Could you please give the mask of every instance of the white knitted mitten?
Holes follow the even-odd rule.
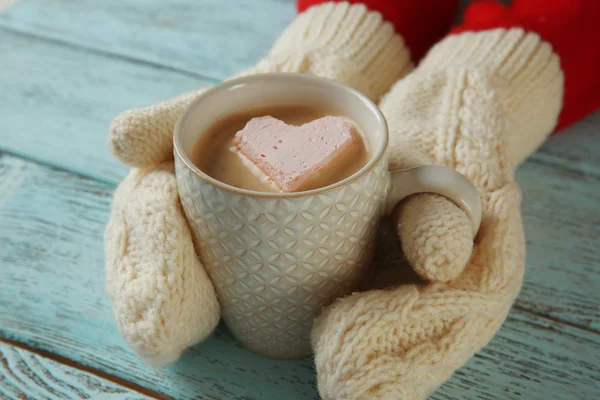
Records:
[[[181,208],[172,167],[173,148],[172,141],[173,128],[181,112],[201,91],[196,91],[153,106],[129,110],[116,117],[110,127],[108,141],[112,153],[125,164],[135,167],[115,192],[110,220],[105,233],[106,286],[120,331],[131,347],[149,362],[163,364],[175,361],[185,348],[205,339],[218,323],[220,312],[214,289],[194,251],[191,235]],[[413,69],[408,52],[399,36],[394,33],[392,26],[382,21],[380,14],[368,12],[364,6],[328,3],[308,10],[295,19],[282,35],[268,55],[253,68],[239,75],[266,72],[286,72],[309,73],[333,79],[354,87],[376,100],[398,79]]]
[[[414,195],[398,208],[399,230],[408,260],[422,253],[444,253],[432,259],[443,262],[426,265],[418,273],[427,277],[439,277],[439,281],[421,285],[408,285],[356,294],[339,300],[325,310],[315,323],[312,336],[320,393],[325,400],[376,399],[422,399],[431,393],[490,339],[503,322],[520,289],[524,270],[524,238],[519,207],[520,193],[513,176],[515,166],[538,146],[554,127],[561,107],[563,83],[558,57],[534,33],[526,34],[520,29],[497,30],[450,36],[435,46],[417,69],[394,86],[381,102],[381,107],[389,123],[392,166],[431,161],[458,170],[473,182],[482,194],[483,218],[472,256],[463,270],[464,254],[456,254],[452,249],[464,247],[470,239],[465,217],[456,207],[424,205],[425,195]],[[416,154],[407,154],[401,159],[404,146],[420,151]]]

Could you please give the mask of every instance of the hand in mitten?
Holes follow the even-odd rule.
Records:
[[[555,52],[559,55],[565,82],[563,105],[555,130],[560,130],[581,119],[600,108],[600,23],[600,3],[595,0],[514,0],[510,6],[505,6],[494,1],[485,0],[474,4],[467,9],[464,18],[465,23],[454,30],[455,33],[467,31],[480,31],[498,27],[508,28],[521,27],[527,31],[535,32],[546,42],[552,45]]]
[[[454,34],[483,31],[493,28],[522,27],[525,31],[538,33],[542,40],[550,45],[559,57],[564,77],[563,105],[557,123],[547,116],[547,103],[522,105],[531,95],[541,89],[534,85],[546,85],[545,80],[518,73],[521,64],[536,61],[526,59],[533,51],[512,42],[506,49],[516,48],[521,52],[509,56],[487,42],[477,43],[481,36],[467,34],[461,43],[455,41],[447,47],[456,46],[455,58],[465,57],[465,62],[477,64],[478,69],[497,69],[490,74],[495,91],[514,93],[503,97],[503,109],[507,116],[506,129],[509,162],[515,167],[529,154],[537,149],[552,129],[561,129],[586,116],[600,107],[600,50],[600,4],[593,0],[543,0],[515,0],[509,8],[492,0],[473,3],[466,11],[463,24],[453,29]],[[464,268],[471,255],[469,249],[472,243],[467,218],[456,206],[442,198],[430,195],[420,195],[408,200],[401,210],[398,232],[406,259],[420,276],[428,280],[439,281],[454,279]],[[392,131],[392,141],[397,140],[396,161],[391,163],[390,168],[408,167],[433,161],[428,151],[413,151],[414,144],[420,145],[421,137],[405,143],[407,135],[395,135]],[[446,67],[445,53],[428,57],[428,64],[435,63],[439,69]],[[387,116],[398,121],[398,125],[410,123],[411,118]],[[547,92],[556,99],[560,98],[558,93]],[[531,68],[531,74],[543,71]]]
[[[548,136],[555,126],[561,109],[563,90],[563,78],[558,55],[538,35],[515,28],[461,33],[447,37],[433,48],[415,71],[396,84],[380,104],[390,126],[390,155],[398,154],[397,163],[429,161],[459,170],[477,186],[482,195],[483,219],[472,254],[463,271],[461,256],[432,270],[434,275],[444,268],[460,272],[450,281],[404,286],[355,294],[339,300],[327,308],[315,321],[312,337],[320,393],[324,399],[421,399],[430,394],[490,339],[502,323],[520,289],[524,270],[524,239],[519,208],[520,194],[514,179],[514,168]],[[470,239],[465,216],[441,214],[431,200],[429,208],[424,205],[425,195],[415,195],[398,207],[396,216],[404,249],[429,252],[432,236],[445,245]],[[421,154],[420,158],[402,158],[402,148],[410,148],[409,154]]]
[[[106,285],[121,334],[135,351],[152,363],[163,364],[176,360],[185,348],[202,340],[214,329],[221,315],[214,289],[201,263],[195,254],[190,231],[181,208],[172,163],[172,136],[175,123],[182,111],[200,92],[194,92],[150,107],[128,110],[114,119],[109,131],[109,146],[117,158],[127,165],[135,167],[115,192],[110,220],[105,233]],[[279,39],[267,57],[242,75],[263,72],[286,72],[309,73],[337,80],[362,91],[373,99],[378,99],[392,84],[412,68],[407,50],[391,25],[383,22],[379,14],[368,11],[364,6],[331,3],[311,8],[296,18]]]

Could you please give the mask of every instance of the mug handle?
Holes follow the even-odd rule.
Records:
[[[426,165],[403,170],[390,171],[391,177],[391,186],[386,200],[385,215],[391,215],[397,204],[408,196],[419,193],[433,193],[446,197],[460,207],[469,217],[472,223],[474,238],[479,230],[482,216],[482,206],[480,194],[473,184],[463,175],[456,170],[441,166],[433,165]]]

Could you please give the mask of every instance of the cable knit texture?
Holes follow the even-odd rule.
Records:
[[[115,192],[111,215],[105,236],[107,290],[113,303],[114,313],[123,337],[135,351],[152,363],[163,364],[175,361],[183,349],[202,340],[214,329],[219,317],[219,309],[214,291],[202,265],[194,253],[190,232],[181,208],[172,171],[172,138],[174,125],[184,108],[202,91],[198,90],[152,106],[129,110],[116,117],[110,127],[108,139],[109,146],[114,155],[125,164],[143,168],[133,170]],[[368,12],[364,6],[341,3],[313,7],[293,21],[267,56],[254,67],[236,76],[262,72],[287,72],[310,73],[333,79],[362,90],[374,99],[378,99],[394,82],[412,69],[407,50],[400,38],[378,13]]]
[[[539,36],[533,33],[526,34],[524,30],[515,28],[509,30],[497,29],[481,33],[469,32],[451,36],[436,45],[419,66],[419,70],[430,73],[444,69],[450,65],[479,71],[486,76],[498,97],[506,117],[505,121],[508,150],[508,160],[515,167],[539,147],[556,124],[562,105],[563,77],[558,57],[548,43],[542,42]]]
[[[446,255],[448,265],[431,263],[420,274],[440,276],[439,281],[423,285],[407,285],[396,288],[359,293],[339,300],[324,311],[315,322],[312,335],[320,394],[325,400],[376,399],[421,399],[429,395],[478,350],[488,342],[504,320],[521,287],[524,269],[524,237],[519,209],[520,193],[513,176],[513,165],[553,130],[560,108],[562,78],[557,58],[537,36],[515,29],[510,31],[500,30],[448,37],[432,50],[417,70],[394,86],[381,102],[381,107],[390,125],[390,142],[392,154],[408,142],[436,163],[457,169],[472,181],[482,193],[483,218],[472,256],[464,269],[452,267],[452,262],[462,263],[461,255]],[[416,195],[401,206],[398,212],[401,236],[406,254],[422,251],[436,253],[462,246],[464,224],[460,215],[446,208],[425,208]],[[435,269],[450,267],[449,275],[459,274],[449,281]],[[427,242],[444,235],[444,247],[436,248]]]
[[[308,73],[336,80],[361,91],[375,101],[397,80],[408,73],[413,67],[407,50],[401,37],[395,33],[391,24],[385,23],[378,12],[369,12],[364,5],[357,5],[325,3],[300,14],[281,35],[268,55],[255,66],[234,76],[235,77],[253,74],[275,72]],[[113,120],[109,129],[108,144],[111,151],[120,161],[129,166],[140,167],[151,166],[172,159],[173,154],[172,139],[173,128],[180,114],[203,90],[198,90],[152,106],[127,110]]]

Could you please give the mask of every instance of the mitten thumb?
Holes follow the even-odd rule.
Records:
[[[445,282],[455,278],[463,271],[471,256],[473,244],[473,229],[471,221],[467,214],[452,201],[440,195],[426,193],[411,196],[396,207],[393,217],[398,237],[405,257],[416,273],[426,280]],[[390,133],[389,170],[401,170],[434,163],[433,158],[419,147],[414,138],[403,137],[398,128],[407,122],[398,112],[396,99],[403,103],[402,95],[395,95],[393,91],[381,103],[382,109],[390,125]]]

